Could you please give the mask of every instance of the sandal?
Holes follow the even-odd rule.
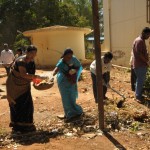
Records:
[[[143,101],[138,99],[136,99],[137,102],[141,104],[143,103]]]
[[[62,120],[66,118],[66,116],[64,115],[59,115],[56,117]]]

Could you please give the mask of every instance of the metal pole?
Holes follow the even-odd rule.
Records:
[[[101,56],[101,51],[100,40],[100,36],[99,19],[99,13],[98,4],[98,0],[92,0],[92,4],[93,18],[94,34],[95,53],[96,63],[96,71],[97,87],[98,104],[99,120],[99,127],[102,131],[104,128],[104,110],[103,95],[103,91],[102,87],[103,89],[102,77],[102,73]]]

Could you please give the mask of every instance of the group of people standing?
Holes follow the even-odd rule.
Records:
[[[18,55],[14,56],[12,51],[8,49],[8,45],[4,43],[4,49],[1,55],[2,61],[7,72],[8,77],[6,82],[7,98],[9,103],[10,111],[10,120],[11,118],[10,126],[13,131],[28,132],[35,131],[36,128],[33,122],[33,114],[34,110],[32,97],[31,94],[31,87],[30,83],[35,80],[39,79],[40,81],[47,79],[47,77],[42,77],[35,74],[35,64],[34,59],[36,55],[37,51],[36,47],[32,45],[28,46],[27,51],[26,49],[26,54],[19,53],[20,49],[17,50],[17,54]],[[59,118],[64,120],[66,122],[71,122],[79,118],[83,113],[82,107],[75,103],[78,96],[78,90],[77,83],[80,77],[83,68],[80,62],[74,55],[72,49],[66,49],[57,64],[53,72],[53,78],[50,80],[53,81],[54,77],[57,73],[57,82],[61,97],[64,110],[64,116]],[[104,76],[109,76],[110,67],[110,62],[113,56],[109,51],[103,58],[102,56],[103,68],[103,77],[108,85],[109,80]],[[97,102],[96,91],[96,72],[95,74],[96,67],[95,60],[91,65],[91,73],[93,84],[93,90],[96,103]],[[9,61],[5,61],[6,57],[8,60],[8,55],[10,56]],[[105,99],[106,90],[105,88],[104,97]]]
[[[1,51],[1,60],[2,64],[6,70],[7,76],[9,75],[10,71],[10,69],[15,60],[20,56],[23,55],[23,50],[20,48],[19,47],[16,51],[16,55],[14,57],[14,54],[12,50],[8,48],[10,47],[8,45],[6,42],[4,45],[4,50]]]
[[[31,87],[30,83],[33,81],[38,79],[42,81],[47,79],[47,77],[42,77],[35,74],[35,66],[34,59],[36,55],[37,51],[36,47],[32,45],[29,45],[24,56],[23,54],[13,61],[13,65],[11,65],[11,70],[8,75],[7,82],[6,80],[7,99],[9,103],[10,111],[10,120],[11,118],[10,127],[11,127],[13,131],[25,132],[29,132],[37,130],[33,122],[33,114],[34,110],[32,97],[31,94]],[[79,61],[73,54],[73,51],[70,49],[66,49],[53,72],[53,77],[50,81],[54,80],[54,77],[57,73],[57,81],[59,90],[62,98],[62,102],[64,110],[64,116],[62,119],[66,122],[70,122],[78,118],[83,114],[83,110],[82,107],[76,104],[76,100],[78,96],[78,94],[77,83],[81,73],[82,69],[81,63]]]
[[[35,46],[31,45],[27,47],[26,54],[22,55],[23,54],[16,54],[16,59],[11,50],[8,49],[8,45],[5,44],[2,53],[7,52],[11,54],[11,60],[8,62],[4,61],[3,53],[1,56],[3,63],[9,65],[7,66],[3,65],[6,69],[8,76],[6,83],[7,99],[9,103],[10,111],[10,121],[11,119],[10,126],[13,131],[26,132],[36,131],[36,128],[33,122],[33,114],[34,110],[32,97],[31,94],[31,87],[30,83],[36,79],[43,80],[47,79],[47,77],[42,77],[35,74],[35,64],[34,59],[38,50]],[[77,83],[80,77],[83,68],[80,62],[74,55],[72,49],[66,49],[57,64],[53,72],[53,78],[50,80],[53,81],[54,77],[57,73],[57,82],[61,97],[64,110],[64,116],[59,119],[64,119],[65,122],[71,122],[79,118],[83,113],[83,108],[76,103],[76,99],[78,98],[78,90]],[[102,59],[104,66],[104,77],[106,72],[110,70],[109,65],[107,66],[110,62],[113,56],[109,51]],[[96,67],[91,67],[93,71],[93,74],[91,70],[91,75],[95,76],[93,79],[93,91],[95,88],[96,76],[95,72]],[[91,66],[95,66],[94,61]],[[96,101],[96,94],[94,94]]]
[[[6,82],[7,98],[9,103],[10,111],[10,118],[11,120],[10,125],[13,131],[28,132],[35,131],[36,128],[33,122],[33,114],[34,110],[32,98],[31,93],[31,86],[30,84],[33,80],[38,79],[42,81],[47,79],[47,77],[42,77],[35,74],[35,64],[34,59],[37,53],[37,48],[32,45],[28,46],[25,54],[23,56],[19,49],[15,59],[12,51],[8,49],[8,45],[4,43],[4,49],[1,53],[1,59],[7,72],[8,77]],[[76,99],[78,98],[78,94],[77,83],[81,74],[82,70],[82,66],[80,62],[74,55],[72,49],[66,49],[57,64],[53,72],[53,77],[50,81],[54,81],[54,76],[57,75],[57,82],[61,97],[64,110],[64,116],[60,118],[67,122],[71,122],[80,117],[83,113],[82,107],[76,104]],[[142,33],[139,37],[135,39],[133,46],[131,61],[132,70],[131,74],[133,79],[132,90],[135,90],[135,96],[137,101],[141,103],[142,101],[142,91],[148,65],[149,60],[148,57],[148,53],[146,47],[145,40],[150,37],[150,28],[147,27],[143,29]],[[107,52],[101,59],[102,65],[103,95],[103,99],[107,99],[106,95],[107,89],[110,85],[109,85],[111,65],[111,60],[113,59],[113,55],[111,52]],[[96,83],[96,60],[94,60],[90,66],[91,77],[93,85],[93,92],[96,104],[98,103]],[[11,57],[8,59],[8,55]],[[134,79],[136,75],[136,81]]]
[[[142,31],[140,36],[139,36],[134,40],[133,44],[133,48],[131,52],[131,57],[130,61],[131,67],[131,87],[132,91],[135,91],[135,97],[137,102],[142,103],[143,103],[144,99],[143,94],[142,96],[143,91],[143,87],[146,77],[147,70],[149,66],[150,65],[148,52],[145,41],[150,38],[150,29],[149,27],[145,27]]]

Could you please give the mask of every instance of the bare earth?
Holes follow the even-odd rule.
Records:
[[[84,70],[83,75],[83,80],[80,81],[78,85],[79,93],[79,98],[76,102],[83,107],[85,114],[87,118],[73,124],[66,124],[61,120],[57,119],[57,115],[63,114],[63,110],[62,106],[61,99],[56,82],[51,89],[43,91],[37,91],[32,86],[32,92],[35,110],[34,109],[34,114],[35,124],[38,130],[36,133],[31,133],[28,135],[19,135],[17,138],[17,135],[12,136],[11,131],[9,127],[9,110],[8,103],[5,96],[6,95],[5,91],[0,93],[0,149],[5,150],[9,149],[14,150],[14,149],[23,150],[115,150],[119,149],[136,150],[150,150],[150,115],[148,102],[144,105],[138,104],[134,99],[134,93],[130,89],[130,73],[125,70],[119,70],[114,68],[111,73],[111,86],[118,90],[127,97],[123,107],[117,108],[116,103],[122,99],[120,96],[108,89],[107,97],[108,95],[109,100],[105,101],[105,115],[112,114],[111,112],[116,112],[119,118],[113,119],[114,123],[118,119],[118,124],[114,128],[110,121],[114,116],[111,116],[110,119],[106,119],[106,128],[109,132],[105,134],[98,130],[98,115],[97,106],[94,101],[93,96],[92,89],[92,85],[89,70]],[[5,89],[5,85],[6,77],[2,77],[4,78],[0,78],[0,89]],[[38,74],[48,72],[43,70],[37,70]],[[6,73],[5,72],[4,68],[0,68],[0,74]],[[149,102],[149,99],[146,100]],[[90,128],[91,130],[86,129]],[[141,116],[143,117],[141,120]],[[81,125],[79,124],[84,123]]]

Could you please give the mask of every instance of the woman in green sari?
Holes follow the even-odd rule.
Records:
[[[79,117],[80,117],[83,112],[82,107],[76,104],[76,100],[78,96],[77,83],[81,73],[82,69],[81,63],[79,61],[73,54],[73,51],[70,49],[66,49],[62,57],[57,64],[55,69],[54,70],[53,75],[54,77],[57,73],[57,80],[58,86],[62,99],[63,106],[65,114],[65,122],[70,122],[75,119]]]

